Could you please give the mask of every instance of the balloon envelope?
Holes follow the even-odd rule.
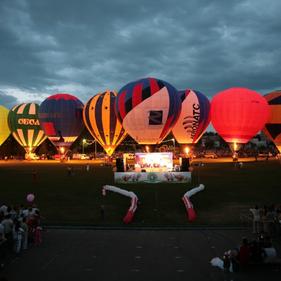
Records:
[[[263,131],[266,135],[268,137],[274,142],[280,153],[281,153],[281,90],[277,91],[275,91],[264,96],[267,101],[269,105],[270,111],[270,116],[268,120],[263,129]]]
[[[29,194],[28,194],[26,198],[27,202],[32,203],[34,201],[35,197],[35,195],[31,193]]]
[[[233,143],[242,144],[246,143],[262,129],[269,116],[269,107],[266,100],[258,93],[252,90],[244,88],[230,88],[219,93],[214,96],[211,102],[211,120],[215,129],[227,143]]]
[[[8,124],[8,116],[9,110],[3,106],[1,104],[0,106],[0,145],[2,145],[6,139],[7,139],[10,134],[10,130]]]
[[[39,122],[38,115],[39,106],[35,103],[24,103],[13,107],[10,111],[8,116],[8,120],[9,126],[13,136],[22,147],[28,152],[32,152],[44,141],[46,137],[41,127]]]
[[[76,139],[80,134],[84,127],[82,118],[83,104],[79,99],[72,95],[59,93],[51,96],[44,100],[41,104],[39,108],[39,117],[40,123],[46,135],[57,148],[61,147],[65,148],[69,148]]]
[[[200,138],[209,124],[210,122],[210,103],[207,97],[198,91],[188,89],[184,91],[178,91],[182,102],[181,111],[180,115],[177,121],[172,130],[172,132],[178,143],[183,144],[192,144],[197,143]]]
[[[83,119],[86,126],[89,131],[92,135],[100,144],[104,149],[109,156],[113,153],[116,148],[122,141],[126,137],[126,133],[121,124],[117,118],[114,107],[117,94],[112,91],[106,91],[106,92],[93,96],[86,104],[83,111]]]
[[[116,113],[126,132],[140,144],[156,144],[161,142],[167,135],[177,120],[181,107],[180,99],[176,89],[167,82],[153,78],[146,78],[132,82],[131,82],[124,86],[118,93],[116,101]]]

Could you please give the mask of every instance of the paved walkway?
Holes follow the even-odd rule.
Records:
[[[222,255],[224,251],[237,246],[243,236],[251,237],[247,230],[230,230],[212,229],[206,230],[202,229],[192,230],[85,230],[49,229],[44,234],[44,241],[40,247],[33,247],[14,260],[0,273],[0,277],[5,276],[7,280],[16,281],[28,280],[33,281],[53,281],[58,280],[72,281],[77,280],[81,281],[92,280],[101,281],[105,280],[112,281],[117,280],[124,281],[128,280],[169,281],[173,280],[208,281],[231,280],[235,281],[244,280],[250,281],[269,280],[280,280],[281,272],[279,266],[264,266],[260,268],[252,268],[245,272],[234,273],[227,276],[220,270],[209,265],[211,258]]]

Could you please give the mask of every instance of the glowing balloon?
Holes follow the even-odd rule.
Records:
[[[266,135],[268,137],[273,141],[280,153],[281,153],[281,90],[277,91],[275,91],[264,96],[267,101],[269,105],[270,111],[270,116],[268,120],[263,129],[263,131]]]
[[[110,91],[103,92],[105,93],[94,95],[86,104],[83,111],[83,116],[84,122],[87,128],[92,135],[100,144],[104,149],[110,157],[116,148],[122,141],[127,135],[121,124],[116,117],[114,108],[115,104],[116,97],[117,93]]]
[[[32,203],[34,201],[35,197],[35,195],[31,193],[27,195],[26,199],[28,203]]]
[[[46,138],[45,134],[41,128],[39,121],[38,116],[39,105],[32,103],[24,103],[13,107],[10,111],[8,116],[8,120],[9,126],[13,136],[17,141],[25,150],[28,153],[32,153]]]
[[[41,104],[39,108],[39,118],[41,126],[44,131],[46,135],[55,146],[59,149],[61,154],[64,154],[66,148],[67,150],[80,134],[84,127],[82,116],[83,107],[83,103],[79,99],[72,95],[59,93],[51,96],[44,100]]]
[[[4,107],[5,106],[0,105],[0,147],[8,137],[10,134],[10,130],[8,124],[8,116],[9,110]]]
[[[246,143],[261,130],[268,119],[269,115],[269,107],[266,100],[258,93],[252,90],[244,88],[230,88],[219,93],[214,96],[211,102],[211,120],[215,129],[227,143],[228,142],[233,150],[237,151],[240,145]]]
[[[116,113],[126,132],[140,144],[156,144],[161,142],[166,137],[177,120],[181,107],[181,102],[176,89],[168,83],[154,78],[146,78],[137,81],[131,82],[124,86],[118,93],[116,103]]]
[[[173,134],[178,143],[183,144],[193,144],[197,143],[200,138],[209,124],[210,122],[210,103],[207,97],[198,91],[188,89],[184,91],[179,91],[182,103],[181,112],[179,118],[173,128],[172,131]]]

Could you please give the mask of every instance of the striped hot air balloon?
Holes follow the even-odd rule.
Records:
[[[180,115],[178,120],[174,126],[172,132],[178,143],[183,144],[193,144],[197,143],[200,138],[209,124],[210,122],[210,103],[207,97],[198,91],[188,89],[184,91],[178,91],[182,101],[182,107]]]
[[[263,129],[263,132],[273,141],[280,153],[281,153],[281,90],[277,90],[277,91],[272,92],[264,96],[268,103],[269,104],[270,114],[269,120],[268,120]]]
[[[85,124],[87,128],[91,134],[100,144],[104,149],[110,157],[116,148],[122,141],[126,137],[126,133],[121,124],[116,117],[114,107],[117,94],[116,92],[107,90],[106,92],[98,94],[92,97],[86,104],[83,111],[83,119]]]
[[[166,82],[155,78],[147,78],[128,83],[118,93],[115,107],[118,118],[121,122],[126,132],[140,144],[159,144],[168,134],[177,120],[181,109],[181,101],[176,89],[173,86]]]
[[[27,153],[31,153],[44,141],[46,137],[42,129],[38,118],[38,114],[39,106],[35,103],[24,103],[13,107],[10,111],[8,117],[8,124],[13,136],[21,146],[25,149]]]
[[[50,140],[57,148],[61,154],[64,154],[66,151],[77,138],[80,134],[84,127],[82,116],[83,107],[83,103],[76,97],[72,95],[64,93],[59,93],[51,96],[44,100],[41,104],[39,110],[39,117],[40,123],[46,135]]]
[[[3,106],[1,104],[0,107],[0,147],[8,137],[10,134],[10,130],[8,124],[8,116],[9,110]]]

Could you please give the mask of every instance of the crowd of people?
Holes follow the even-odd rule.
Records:
[[[241,244],[236,248],[228,251],[224,253],[222,261],[223,261],[222,265],[224,270],[227,272],[236,272],[246,267],[251,264],[281,263],[281,261],[277,257],[277,252],[275,248],[272,243],[272,237],[280,237],[281,233],[281,205],[273,205],[260,207],[257,205],[249,209],[252,219],[253,234],[257,237],[250,241],[246,238],[243,238]]]
[[[27,250],[30,245],[34,245],[39,246],[42,242],[42,238],[41,231],[42,231],[40,211],[35,204],[28,206],[22,205],[18,207],[9,206],[3,203],[0,207],[0,267],[3,268],[8,259],[14,255],[20,255],[21,251]]]
[[[274,205],[266,206],[266,205],[261,208],[257,205],[255,207],[250,209],[250,212],[252,216],[253,222],[253,233],[256,234],[263,233],[268,235],[271,236],[279,235],[280,237],[281,231],[281,206],[279,205]]]
[[[275,248],[273,247],[271,238],[267,235],[261,234],[255,239],[249,242],[247,238],[243,238],[240,246],[232,250],[225,252],[223,258],[223,266],[225,271],[238,272],[241,268],[243,269],[251,264],[273,263],[277,263],[277,253]]]

